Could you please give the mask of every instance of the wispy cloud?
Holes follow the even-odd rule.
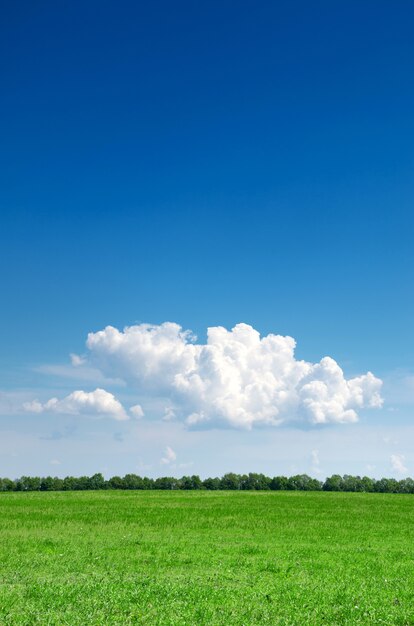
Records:
[[[315,449],[311,451],[311,469],[312,473],[317,474],[321,474],[320,462],[319,455],[319,450]]]
[[[77,367],[85,364],[86,360],[86,358],[80,355],[74,353],[70,353],[70,358],[72,366]]]
[[[164,457],[162,457],[160,462],[164,465],[168,465],[173,463],[177,460],[177,456],[174,450],[169,446],[167,446],[165,450],[165,452]]]
[[[75,380],[81,382],[86,382],[103,385],[120,386],[125,388],[125,382],[119,378],[115,378],[106,376],[98,369],[85,364],[84,360],[81,361],[83,362],[76,365],[60,364],[45,364],[37,366],[32,370],[36,372],[48,376],[50,376],[70,380]]]
[[[62,431],[55,430],[49,435],[44,435],[40,437],[41,440],[50,441],[58,441],[62,439],[70,439],[75,435],[77,430],[76,426],[74,424],[68,425],[64,427]]]
[[[392,454],[390,458],[392,469],[397,473],[401,475],[407,474],[408,472],[408,468],[404,465],[405,457],[403,454]]]

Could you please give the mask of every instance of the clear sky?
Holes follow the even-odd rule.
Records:
[[[414,193],[414,41],[412,35],[414,8],[409,2],[209,2],[45,2],[21,1],[4,7],[0,28],[0,288],[0,475],[89,473],[218,474],[228,471],[263,471],[269,474],[307,472],[320,477],[332,472],[403,476],[414,472],[414,352],[413,347]],[[272,335],[295,338],[296,351],[286,339],[275,340]],[[167,321],[194,332],[195,340]]]

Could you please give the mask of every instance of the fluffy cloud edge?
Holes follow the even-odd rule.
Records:
[[[89,351],[88,360],[105,375],[124,379],[136,392],[167,399],[165,414],[183,420],[190,428],[206,428],[221,425],[249,429],[257,424],[277,426],[289,422],[313,424],[353,423],[359,420],[358,411],[363,408],[381,408],[383,401],[380,394],[382,382],[370,372],[347,380],[342,369],[334,359],[326,356],[318,364],[295,359],[294,352],[297,343],[292,337],[270,334],[263,337],[253,327],[243,323],[237,324],[229,331],[220,326],[208,328],[207,343],[196,343],[196,337],[176,323],[165,322],[159,325],[141,324],[126,327],[121,331],[111,325],[89,335],[86,344]]]
[[[88,392],[81,390],[76,390],[61,399],[54,397],[50,398],[47,402],[43,403],[36,400],[22,404],[25,411],[38,414],[43,413],[54,413],[70,415],[82,415],[98,417],[108,417],[120,421],[128,420],[129,416],[121,403],[117,400],[113,394],[101,388],[96,388],[94,391]],[[133,407],[135,411],[138,407]]]
[[[347,424],[358,422],[360,409],[381,408],[383,401],[380,393],[382,381],[369,371],[365,374],[347,379],[342,369],[332,357],[326,356],[314,364],[295,357],[296,342],[292,337],[271,334],[261,337],[258,331],[248,324],[241,323],[228,330],[220,326],[208,328],[207,343],[197,343],[195,335],[175,323],[166,322],[159,325],[140,324],[126,327],[121,331],[112,326],[88,335],[86,344],[89,351],[86,356],[72,355],[73,368],[91,367],[110,379],[123,381],[128,387],[128,395],[140,401],[127,410],[113,394],[100,388],[90,392],[77,390],[62,399],[52,398],[43,404],[36,400],[25,404],[24,408],[35,413],[49,412],[108,417],[118,420],[140,419],[145,415],[141,404],[161,407],[158,418],[166,421],[178,419],[192,429],[226,427],[249,429],[256,426]],[[154,410],[149,409],[150,416],[155,417]]]

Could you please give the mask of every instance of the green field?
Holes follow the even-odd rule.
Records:
[[[226,625],[281,624],[285,625],[356,624],[414,624],[414,497],[409,495],[283,492],[140,492],[103,491],[93,492],[0,494],[0,624],[80,625],[145,624],[173,625],[221,624]]]

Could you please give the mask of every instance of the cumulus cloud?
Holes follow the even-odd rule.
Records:
[[[37,400],[23,404],[23,408],[27,411],[37,413],[42,413],[46,412],[73,415],[85,415],[105,417],[110,417],[117,420],[124,420],[128,419],[128,415],[120,402],[116,399],[114,395],[102,389],[98,388],[91,392],[86,392],[82,390],[77,390],[62,399],[52,398],[45,403],[42,403]]]
[[[184,331],[178,324],[167,322],[160,325],[141,324],[128,327],[121,331],[111,326],[88,335],[89,361],[107,376],[121,378],[139,394],[168,399],[169,414],[185,420],[189,426],[212,426],[220,424],[246,428],[256,425],[277,425],[291,421],[314,424],[349,423],[358,421],[358,409],[382,406],[380,392],[382,382],[370,372],[347,380],[342,370],[333,358],[326,356],[318,364],[296,359],[294,354],[296,343],[292,337],[270,334],[263,337],[251,326],[241,323],[229,331],[220,326],[209,328],[206,344],[196,343],[196,337],[189,331]]]
[[[174,450],[169,446],[167,446],[165,450],[165,456],[161,458],[161,464],[166,465],[168,465],[175,462],[177,457],[177,456]]]
[[[130,409],[129,409],[132,416],[137,419],[144,417],[144,412],[141,406],[142,405],[137,404],[135,405],[130,407]]]
[[[390,458],[392,469],[399,474],[403,475],[408,473],[408,469],[407,468],[404,464],[405,458],[405,456],[401,454],[392,454]]]

